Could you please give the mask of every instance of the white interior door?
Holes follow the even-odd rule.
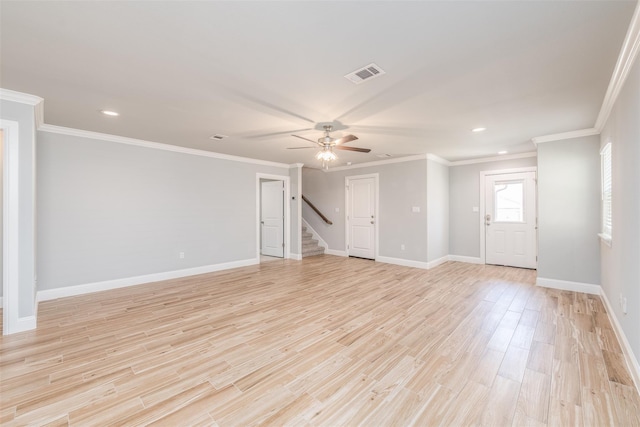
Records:
[[[279,257],[284,257],[284,181],[266,181],[261,183],[261,253],[265,255]]]
[[[485,210],[484,214],[485,234],[485,263],[491,264],[527,268],[537,268],[537,243],[536,176],[535,171],[489,175],[485,176]]]
[[[369,176],[368,178],[348,179],[347,200],[347,216],[348,242],[347,251],[349,256],[353,256],[371,259],[375,259],[375,226],[377,219],[375,210],[376,208],[376,197],[375,178]]]

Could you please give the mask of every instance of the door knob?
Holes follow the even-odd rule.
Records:
[[[369,222],[372,224],[374,224],[374,221]]]
[[[490,214],[486,214],[485,219],[487,227],[488,226],[490,225],[491,220],[491,216]]]
[[[260,221],[262,222],[260,223],[264,225],[264,221]]]

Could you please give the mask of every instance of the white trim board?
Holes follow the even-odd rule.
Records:
[[[456,255],[449,255],[448,258],[449,261],[460,262],[474,264],[484,264],[479,257],[475,257]]]
[[[224,154],[202,150],[188,148],[174,145],[155,142],[101,133],[58,126],[44,124],[38,127],[38,131],[99,140],[160,150],[199,156],[259,165],[276,167],[289,169],[290,165],[286,164],[243,157]]]
[[[348,255],[346,251],[330,249],[325,249],[325,254],[343,257],[348,257]]]
[[[537,152],[524,152],[526,153],[510,154],[496,156],[473,159],[456,161],[449,162],[449,166],[460,166],[464,165],[486,163],[500,161],[517,159],[526,158],[537,157]]]
[[[39,291],[37,295],[38,302],[67,297],[74,296],[126,287],[179,278],[247,266],[255,265],[261,263],[259,258],[248,259],[191,268],[124,278],[91,283]]]
[[[429,263],[425,262],[405,259],[397,258],[383,256],[379,256],[374,260],[377,262],[392,264],[397,265],[422,269],[426,270],[430,268]]]
[[[601,131],[595,128],[589,128],[585,129],[573,131],[554,134],[536,137],[532,138],[532,142],[537,145],[541,143],[557,141],[589,136],[598,135]]]
[[[44,101],[44,99],[40,97],[33,95],[24,93],[2,88],[0,88],[0,99],[3,100],[20,103],[33,106],[36,106]]]
[[[532,166],[530,167],[515,168],[496,170],[492,170],[480,171],[479,182],[479,220],[480,242],[480,264],[486,264],[486,248],[485,211],[486,195],[485,180],[486,176],[527,172],[535,172],[537,181],[537,166]],[[535,190],[536,192],[535,197],[537,201],[537,184]],[[536,252],[538,249],[538,243],[536,240]],[[537,208],[535,213],[537,218],[538,214]]]
[[[596,295],[601,295],[601,289],[600,285],[569,281],[554,279],[547,278],[537,277],[536,282],[536,286],[544,287],[548,288],[578,292]]]
[[[640,49],[640,1],[638,1],[632,18],[630,23],[615,67],[597,119],[594,127],[600,132],[603,130],[613,107],[626,80],[637,56]]]
[[[630,345],[616,316],[612,306],[609,301],[605,292],[602,291],[600,296],[603,301],[608,314],[613,324],[613,328],[618,340],[621,344],[628,368],[632,376],[636,389],[640,394],[640,365]]]
[[[290,177],[287,175],[276,175],[272,174],[256,173],[256,254],[256,258],[260,260],[261,252],[261,189],[260,184],[262,179],[280,181],[282,181],[284,186],[284,234],[283,238],[284,246],[284,251],[283,255],[284,259],[290,258],[291,244],[291,216]]]
[[[418,155],[410,156],[398,158],[392,158],[384,160],[361,163],[355,164],[348,166],[341,166],[333,168],[327,169],[329,170],[322,169],[325,173],[362,168],[377,166],[389,164],[406,162],[419,160],[423,160],[427,159],[427,154],[422,154]]]

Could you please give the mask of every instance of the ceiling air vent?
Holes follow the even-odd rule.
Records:
[[[214,140],[218,140],[218,141],[223,139],[227,137],[226,135],[215,134],[215,135],[210,136],[210,139]]]
[[[346,75],[344,77],[356,84],[359,84],[365,81],[371,80],[385,74],[385,71],[380,68],[379,66],[374,63],[372,63],[364,67]]]

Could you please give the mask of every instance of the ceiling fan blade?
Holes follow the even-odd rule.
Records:
[[[316,141],[314,141],[310,139],[297,135],[293,134],[295,135],[291,135],[291,136],[305,140],[313,143],[314,144],[318,145],[318,142]]]
[[[368,153],[372,150],[371,149],[361,148],[355,147],[343,146],[338,145],[333,148],[340,150],[353,151],[359,152]]]
[[[344,144],[358,139],[359,138],[354,135],[347,135],[335,141],[336,144]]]
[[[289,147],[286,149],[314,149],[317,147],[313,147],[307,146],[309,147]]]

